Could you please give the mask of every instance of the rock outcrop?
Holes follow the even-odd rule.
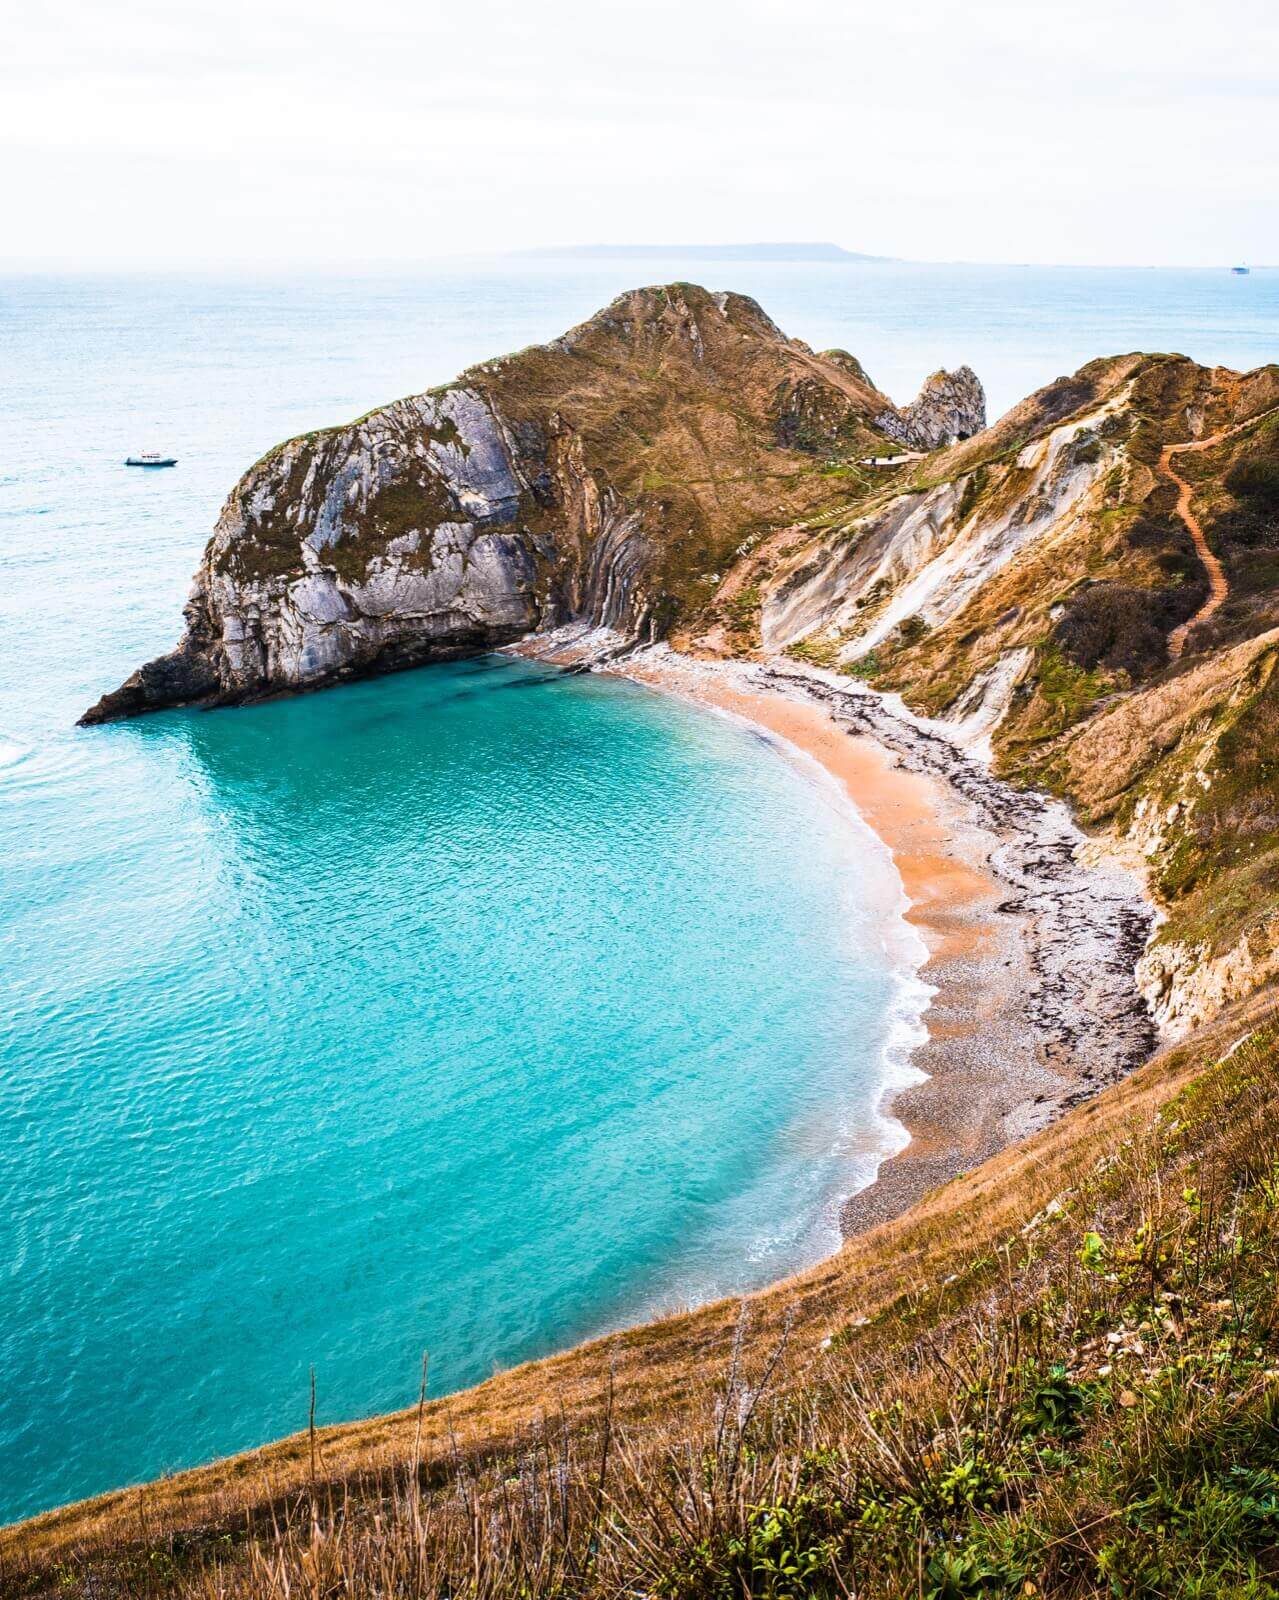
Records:
[[[186,610],[187,634],[176,651],[144,667],[88,714],[91,721],[208,697],[227,700],[333,679],[355,670],[382,670],[518,637],[537,623],[538,541],[519,514],[536,501],[544,455],[540,440],[526,434],[522,443],[475,391],[460,388],[395,403],[347,428],[288,443],[249,472],[228,499],[204,557]]]
[[[888,448],[888,424],[916,439],[945,430],[959,414],[976,426],[972,374],[937,375],[912,407],[899,413],[844,351],[822,356],[784,335],[748,297],[674,285],[630,292],[560,340],[476,367],[446,388],[393,403],[351,424],[288,441],[253,467],[230,494],[205,553],[185,610],[187,633],[175,651],[143,667],[85,714],[89,723],[186,702],[231,703],[495,646],[579,618],[636,637],[654,637],[699,612],[741,545],[767,526],[820,512],[841,487],[824,468]]]
[[[986,427],[986,402],[984,390],[976,374],[966,365],[953,372],[937,371],[927,379],[917,399],[903,411],[888,410],[874,420],[884,433],[915,450],[929,451],[969,439]]]

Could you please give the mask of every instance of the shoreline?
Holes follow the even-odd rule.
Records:
[[[895,897],[881,908],[881,942],[890,963],[892,990],[886,1009],[887,1033],[879,1047],[880,1086],[870,1111],[879,1128],[873,1174],[851,1193],[835,1191],[833,1212],[841,1246],[849,1238],[848,1207],[861,1195],[876,1192],[891,1164],[900,1160],[904,1178],[923,1151],[923,1130],[908,1126],[898,1112],[903,1095],[924,1090],[931,1075],[918,1061],[931,1039],[927,1018],[940,994],[961,982],[974,940],[983,938],[979,906],[999,895],[998,887],[976,870],[941,855],[939,841],[920,838],[938,819],[938,798],[930,781],[896,769],[886,751],[871,739],[844,736],[820,708],[713,679],[685,678],[665,664],[658,670],[603,670],[725,717],[763,741],[807,781],[830,793],[862,849],[869,844],[896,884]]]
[[[1014,998],[1007,977],[1015,954],[995,914],[1006,893],[972,851],[957,847],[960,819],[946,816],[948,798],[936,780],[898,765],[886,747],[866,735],[846,733],[823,706],[758,686],[748,686],[674,661],[652,666],[627,661],[605,669],[737,715],[772,734],[823,768],[888,852],[903,889],[902,919],[922,941],[926,953],[914,976],[931,990],[917,1013],[924,1035],[896,1064],[912,1069],[909,1083],[887,1081],[875,1112],[904,1130],[906,1143],[884,1154],[870,1183],[840,1201],[839,1220],[843,1239],[902,1212],[929,1189],[984,1158],[990,1139],[985,1116],[974,1119],[973,1110],[992,1109],[992,1087],[976,1060],[957,1069],[953,1057],[976,1039],[991,992],[1010,1005]]]
[[[787,1305],[781,1327],[788,1328],[794,1300],[785,1298],[791,1282],[814,1284],[813,1299],[837,1292],[829,1315],[847,1326],[848,1286],[836,1266],[863,1233],[899,1217],[927,1194],[1045,1126],[1144,1063],[1154,1051],[1155,1031],[1133,973],[1154,915],[1123,868],[1075,860],[1084,838],[1060,803],[1001,783],[935,724],[924,723],[854,681],[782,661],[700,660],[657,646],[637,651],[614,638],[565,633],[528,639],[501,651],[577,671],[605,671],[746,720],[824,769],[890,854],[908,903],[901,915],[923,940],[929,955],[916,974],[934,991],[922,1011],[928,1038],[905,1058],[929,1076],[884,1095],[875,1111],[906,1128],[908,1144],[881,1160],[876,1177],[840,1208],[842,1243],[829,1257],[761,1290],[690,1309],[686,1317],[730,1340],[741,1303]],[[179,1522],[188,1515],[202,1483],[295,1469],[305,1487],[307,1434],[300,1434],[141,1483],[50,1507],[5,1528],[58,1531],[95,1513],[169,1494]],[[389,1449],[397,1425],[406,1447],[422,1414],[409,1410],[323,1426],[328,1447]],[[647,1332],[665,1326],[671,1314],[657,1313],[604,1336],[611,1350],[631,1338],[645,1372],[654,1358]],[[541,1384],[540,1372],[606,1346],[589,1338],[515,1368],[512,1381]],[[494,1379],[433,1401],[454,1440],[451,1402],[487,1392]]]
[[[905,1129],[907,1143],[881,1160],[874,1180],[841,1202],[839,1220],[843,1240],[907,1211],[924,1194],[1037,1130],[1149,1058],[1156,1044],[1155,1028],[1136,985],[1135,968],[1154,916],[1131,875],[1113,864],[1086,864],[1074,858],[1085,838],[1059,802],[1003,784],[953,740],[854,681],[791,663],[696,659],[661,647],[616,653],[607,639],[566,630],[512,651],[583,670],[605,671],[742,718],[821,766],[891,855],[906,901],[902,915],[928,951],[915,975],[933,991],[919,1013],[927,1037],[904,1058],[924,1078],[896,1088],[888,1081],[876,1113]]]

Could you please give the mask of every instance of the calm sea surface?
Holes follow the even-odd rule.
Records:
[[[557,334],[633,283],[683,277],[753,293],[789,333],[856,352],[881,387],[905,400],[932,367],[968,360],[986,381],[993,412],[1092,356],[1140,346],[1242,367],[1279,356],[1279,274],[672,263],[465,264],[390,280],[0,279],[0,1520],[242,1447],[305,1425],[309,1367],[315,1366],[322,1421],[409,1404],[428,1346],[435,1393],[659,1308],[756,1285],[831,1248],[837,1199],[868,1177],[891,1135],[873,1109],[915,1004],[892,916],[899,890],[882,852],[820,779],[741,726],[626,685],[489,658],[232,713],[167,715],[103,730],[75,731],[77,713],[178,634],[184,591],[223,496],[243,468],[279,439],[444,380],[470,361]],[[155,447],[181,457],[170,473],[125,471],[124,455]]]

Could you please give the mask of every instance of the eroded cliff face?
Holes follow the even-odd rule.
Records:
[[[765,646],[779,649],[810,632],[816,624],[840,634],[840,660],[849,661],[867,655],[911,618],[931,629],[960,614],[972,599],[1023,551],[1065,532],[1084,511],[1098,482],[1115,462],[1115,448],[1097,441],[1114,409],[1106,404],[1025,445],[1001,471],[1003,482],[996,483],[988,467],[950,477],[919,493],[895,496],[886,506],[833,531],[816,550],[804,554],[764,603],[761,622]]]
[[[740,562],[727,586],[756,597],[749,642],[766,655],[783,652],[897,692],[918,712],[945,720],[962,743],[982,750],[1007,778],[1046,786],[1070,799],[1085,822],[1142,869],[1165,916],[1139,972],[1155,1015],[1169,1033],[1180,1034],[1279,974],[1279,771],[1271,758],[1279,723],[1279,367],[1238,374],[1167,356],[1127,356],[1096,362],[1034,395],[982,434],[896,472],[890,483],[862,482],[842,512],[820,516]],[[1225,604],[1211,606],[1205,563],[1179,506],[1167,447],[1189,443],[1174,459],[1229,586]]]
[[[1156,1018],[1168,1034],[1178,1038],[1232,1002],[1279,978],[1279,867],[1275,853],[1279,825],[1279,781],[1272,755],[1279,726],[1279,628],[1272,628],[1231,647],[1201,655],[1180,672],[1137,693],[1115,696],[1057,742],[1054,759],[1062,780],[1089,818],[1105,823],[1142,866],[1169,915],[1139,965],[1138,976]]]
[[[548,439],[541,430],[513,428],[481,391],[459,387],[397,402],[347,427],[289,441],[250,470],[228,498],[197,574],[186,609],[187,635],[175,654],[143,668],[89,714],[92,721],[191,699],[235,700],[395,667],[514,639],[537,625],[549,603],[551,547],[538,521],[551,495]]]
[[[952,373],[942,370],[933,373],[926,381],[917,399],[903,411],[888,410],[874,420],[884,433],[915,450],[929,451],[969,439],[986,426],[986,400],[981,383],[971,368],[964,366]]]
[[[231,493],[200,565],[186,609],[187,633],[176,650],[143,668],[85,715],[89,723],[187,701],[232,702],[488,648],[577,617],[633,637],[654,637],[698,615],[741,546],[771,525],[814,514],[838,495],[830,465],[890,448],[889,437],[918,439],[959,419],[971,430],[984,422],[984,399],[972,373],[936,374],[914,406],[900,412],[874,388],[855,359],[840,351],[822,357],[786,335],[747,297],[673,284],[626,295],[560,340],[476,367],[446,388],[393,403],[349,425],[288,441],[252,468]]]

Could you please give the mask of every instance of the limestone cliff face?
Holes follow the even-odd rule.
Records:
[[[808,553],[767,596],[761,617],[764,645],[780,649],[811,631],[815,623],[840,634],[840,660],[853,661],[873,651],[911,619],[929,630],[956,616],[1025,550],[1040,552],[1046,539],[1060,536],[1083,514],[1099,482],[1114,464],[1115,446],[1095,446],[1096,431],[1114,411],[1104,404],[1024,445],[1005,470],[1008,491],[999,494],[983,476],[984,504],[977,506],[975,473],[961,473],[917,494],[904,494],[839,528]]]
[[[536,625],[543,613],[537,577],[549,554],[534,525],[541,500],[550,496],[546,437],[526,428],[517,433],[479,391],[460,387],[398,402],[348,427],[288,442],[251,469],[231,493],[203,557],[186,609],[187,635],[177,652],[143,668],[89,714],[93,721],[190,699],[234,700],[393,667],[516,638]]]
[[[884,483],[866,482],[841,514],[828,515],[747,557],[728,582],[758,596],[754,640],[765,653],[785,652],[900,693],[915,710],[947,720],[965,743],[983,749],[1003,775],[1052,788],[1072,800],[1082,818],[1142,869],[1166,916],[1139,971],[1155,1015],[1169,1033],[1181,1033],[1279,974],[1279,768],[1272,759],[1279,715],[1279,367],[1238,374],[1167,356],[1124,356],[1098,361],[1038,392],[976,438],[938,451]],[[1189,445],[1175,460],[1228,587],[1224,604],[1210,604],[1206,567],[1168,469],[1168,447]]]
[[[975,420],[972,374],[937,375],[913,407],[899,413],[844,351],[822,356],[782,334],[754,301],[674,284],[632,292],[554,343],[483,364],[444,389],[393,403],[351,424],[286,442],[251,469],[231,493],[200,565],[186,609],[187,634],[175,651],[145,666],[85,715],[89,723],[187,701],[234,702],[498,645],[576,617],[641,638],[663,633],[704,606],[741,543],[761,528],[820,511],[835,491],[826,464],[887,449],[887,424],[917,440],[959,414]]]
[[[884,433],[916,450],[929,451],[969,439],[986,427],[986,403],[984,389],[971,367],[963,366],[952,373],[943,370],[933,373],[926,381],[917,399],[902,412],[886,411],[874,420]]]
[[[515,637],[535,623],[536,541],[519,522],[539,479],[538,439],[518,440],[480,393],[462,388],[397,403],[346,430],[286,446],[239,485],[222,514],[198,577],[195,603],[219,624],[220,652],[228,688],[246,692],[274,683],[302,684],[330,677],[349,666],[394,661],[445,640],[454,645]]]

